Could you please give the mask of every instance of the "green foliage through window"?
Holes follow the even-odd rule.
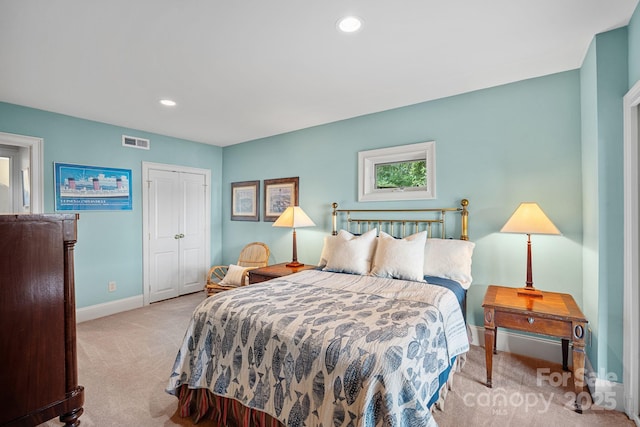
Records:
[[[426,187],[426,160],[387,163],[375,164],[375,175],[376,189],[403,188],[421,188]]]

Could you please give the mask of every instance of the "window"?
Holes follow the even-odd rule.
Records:
[[[375,164],[375,189],[387,189],[391,188],[400,189],[409,188],[413,189],[426,187],[426,160],[417,160],[413,161],[407,161]]]
[[[435,141],[421,143],[395,147],[358,152],[359,174],[358,186],[359,188],[358,201],[385,201],[435,199]]]

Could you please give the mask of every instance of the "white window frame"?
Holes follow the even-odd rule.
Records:
[[[358,152],[358,201],[384,201],[436,199],[435,140],[420,143]],[[418,160],[426,160],[426,187],[398,189],[377,189],[375,183],[375,169],[378,164],[406,162]]]

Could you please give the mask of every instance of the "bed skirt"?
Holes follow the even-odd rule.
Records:
[[[236,400],[215,395],[207,389],[201,388],[192,389],[185,384],[180,387],[178,396],[179,402],[178,411],[181,418],[191,417],[195,424],[204,419],[210,419],[223,426],[230,427],[284,427],[284,425],[272,416],[258,410],[246,407]],[[444,410],[444,402],[448,392],[452,387],[454,374],[462,369],[466,360],[466,352],[455,359],[451,368],[443,379],[441,387],[431,406],[431,412],[435,409]]]
[[[185,418],[190,416],[195,424],[204,419],[210,419],[223,426],[232,427],[285,427],[278,420],[263,412],[246,407],[236,400],[215,395],[207,389],[203,388],[192,389],[185,384],[181,386],[178,397],[179,401],[178,409],[180,417]]]

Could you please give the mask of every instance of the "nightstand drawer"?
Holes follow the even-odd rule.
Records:
[[[249,273],[249,282],[250,284],[254,284],[266,281],[275,278],[271,276],[262,275],[250,272]]]
[[[572,334],[570,322],[545,318],[534,315],[529,315],[504,312],[495,310],[495,322],[496,326],[512,329],[554,336],[571,338]]]
[[[318,268],[313,265],[303,265],[295,267],[287,267],[287,263],[281,263],[279,264],[271,265],[254,269],[249,271],[249,283],[254,284],[296,273],[300,271]]]

